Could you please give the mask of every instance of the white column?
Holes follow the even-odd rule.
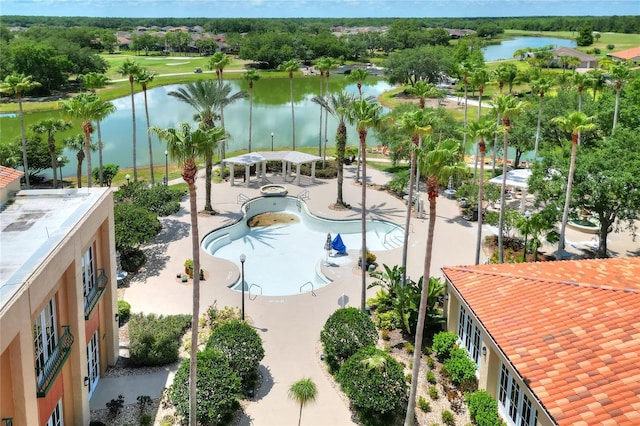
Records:
[[[250,165],[245,165],[245,185],[248,189],[249,188],[250,182]]]
[[[315,174],[316,162],[314,161],[312,162],[311,175],[311,179],[312,183],[315,183]]]
[[[287,164],[285,160],[282,160],[282,172],[283,180],[285,179],[287,171]]]
[[[261,163],[262,167],[262,173],[261,175],[262,183],[266,183],[266,169],[267,163],[268,162],[264,161]]]
[[[301,165],[298,163],[296,166],[296,185],[300,185],[300,171]]]
[[[230,181],[230,186],[234,186],[234,163],[230,163],[229,168],[230,174],[229,183]]]

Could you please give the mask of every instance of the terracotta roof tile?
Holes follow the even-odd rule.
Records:
[[[640,258],[543,262],[519,264],[483,265],[442,268],[445,275],[482,323],[485,329],[512,363],[520,376],[527,379],[531,390],[560,425],[591,424],[640,425],[640,266]]]
[[[0,188],[5,188],[9,184],[21,178],[25,173],[5,166],[0,166]]]

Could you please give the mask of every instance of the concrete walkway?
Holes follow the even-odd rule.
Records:
[[[265,355],[260,367],[263,377],[263,382],[255,397],[244,404],[240,425],[289,425],[297,423],[299,406],[288,398],[288,390],[291,384],[302,378],[309,377],[316,383],[318,390],[317,400],[303,409],[304,425],[354,425],[347,401],[337,392],[320,359],[321,349],[319,334],[328,316],[338,308],[338,299],[343,293],[349,297],[349,306],[360,307],[360,272],[348,261],[325,273],[336,280],[331,284],[315,291],[315,296],[310,293],[292,296],[245,298],[246,315],[263,340]],[[191,314],[192,288],[176,279],[176,274],[182,272],[185,259],[192,258],[188,200],[184,200],[181,211],[170,217],[162,219],[163,231],[146,250],[148,260],[145,269],[133,277],[124,297],[131,305],[132,312],[167,314]],[[430,275],[441,276],[440,268],[446,265],[472,264],[474,260],[477,224],[460,218],[457,202],[445,197],[438,197],[435,239]],[[283,182],[280,176],[269,176],[270,183],[284,183],[291,196],[308,189],[310,198],[306,201],[311,211],[318,216],[341,219],[360,217],[361,186],[354,183],[355,166],[346,166],[343,199],[352,206],[351,210],[339,211],[328,208],[336,200],[336,180],[317,180],[315,184],[304,178],[299,186]],[[200,309],[201,315],[210,305],[240,307],[241,295],[227,287],[239,279],[239,270],[236,264],[201,251],[202,267],[209,277],[201,283]],[[162,388],[171,384],[172,370],[159,373],[121,378],[102,378],[91,401],[91,408],[103,408],[105,403],[121,392],[129,403],[140,394],[158,396]],[[208,232],[233,221],[240,216],[239,194],[250,198],[259,196],[259,182],[252,182],[249,189],[241,182],[232,187],[226,182],[213,185],[212,201],[218,214],[214,216],[199,215],[199,231],[201,240]],[[373,187],[367,191],[367,210],[369,219],[383,219],[404,225],[406,210],[405,202]],[[428,219],[426,215],[415,217],[411,221],[407,271],[408,276],[416,280],[423,274]],[[401,265],[402,248],[377,253],[379,265]],[[392,177],[368,166],[368,182],[382,185]],[[204,206],[204,179],[198,179],[198,209]],[[618,245],[614,249],[621,256],[631,255],[631,248]],[[568,232],[567,238],[576,241],[578,237]],[[375,295],[375,288],[368,291],[368,297]],[[244,268],[252,267],[249,258]],[[491,232],[486,226],[484,236]]]

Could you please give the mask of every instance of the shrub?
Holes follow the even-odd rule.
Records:
[[[434,371],[428,371],[426,375],[427,382],[431,384],[435,384],[436,382],[436,378],[434,373],[432,372]]]
[[[456,348],[451,353],[450,358],[445,361],[443,367],[444,372],[449,376],[454,385],[458,386],[464,382],[474,379],[477,367],[474,361],[469,358],[465,349],[461,348]]]
[[[432,347],[438,359],[442,362],[449,358],[451,353],[455,346],[458,338],[456,334],[451,332],[440,332],[435,335],[433,339],[433,343]]]
[[[405,342],[403,346],[404,351],[409,354],[411,354],[413,353],[415,348],[414,345],[410,342]]]
[[[396,310],[390,310],[382,313],[378,313],[375,318],[375,323],[377,327],[386,330],[392,330],[397,328],[401,326],[402,322]]]
[[[430,403],[430,402],[426,400],[423,396],[420,396],[418,400],[418,406],[421,410],[425,412],[429,412],[431,410]]]
[[[408,385],[409,384],[410,384],[412,380],[412,373],[408,373],[407,375],[406,373],[405,379]]]
[[[123,300],[118,300],[118,318],[119,326],[123,325],[124,324],[130,319],[130,313],[131,307],[129,303]]]
[[[169,186],[161,185],[149,186],[147,182],[141,181],[136,181],[120,187],[114,194],[114,200],[116,204],[127,203],[132,203],[153,213],[157,216],[167,216],[178,212],[180,208],[180,202],[184,195],[182,190]]]
[[[340,365],[361,348],[374,345],[377,340],[377,331],[370,317],[355,308],[342,308],[335,311],[327,320],[320,335],[320,339],[323,345],[323,349],[331,372],[334,373],[339,369]]]
[[[446,410],[444,412],[443,410],[441,417],[442,417],[442,421],[445,425],[450,426],[454,426],[455,424],[455,420],[453,415],[450,411]]]
[[[390,340],[390,336],[389,331],[390,330],[384,329],[381,330],[381,335],[382,339],[386,341]]]
[[[151,366],[164,365],[177,361],[179,353],[179,340],[191,323],[191,315],[158,316],[153,314],[145,316],[141,314],[133,314],[129,324],[130,350],[130,362],[136,366]]]
[[[242,383],[245,388],[251,388],[255,382],[258,376],[258,366],[260,362],[264,357],[264,350],[262,345],[262,341],[256,330],[245,322],[238,320],[232,320],[215,329],[206,344],[206,349],[211,349],[221,352],[227,360],[230,366],[242,380]]]
[[[214,304],[207,309],[206,316],[206,325],[212,329],[219,327],[228,322],[235,320],[239,320],[241,316],[240,309],[231,307],[225,307],[219,310]]]
[[[125,271],[131,273],[135,273],[143,266],[146,261],[146,256],[142,250],[137,248],[127,247],[117,251],[121,252],[120,253],[121,268]]]
[[[498,408],[497,401],[489,394],[485,391],[480,390],[472,393],[468,393],[464,398],[469,409],[469,413],[472,420],[479,426],[492,426],[502,424],[498,412]]]
[[[235,410],[239,407],[238,398],[242,389],[240,377],[231,369],[227,360],[221,353],[211,350],[197,352],[197,376],[196,380],[197,392],[196,396],[197,402],[197,418],[201,424],[216,424],[228,422]],[[170,388],[169,395],[179,414],[186,418],[189,413],[189,368],[190,360],[186,359],[181,364],[175,375],[173,383]]]
[[[150,414],[146,413],[139,417],[139,422],[140,426],[151,426],[152,422],[152,417]]]
[[[432,400],[437,400],[439,397],[438,391],[436,387],[437,386],[429,386],[428,391],[429,395]]]
[[[110,413],[111,418],[114,419],[118,414],[124,406],[124,399],[123,395],[120,394],[116,399],[113,399],[106,403],[106,405]]]
[[[407,386],[402,366],[391,356],[372,346],[361,349],[343,363],[336,377],[342,388],[350,399],[354,407],[364,422],[378,422],[382,424],[390,424],[395,415],[401,411],[406,403],[407,395]]]
[[[429,357],[428,357],[426,361],[427,366],[429,369],[433,369],[435,365],[435,362],[433,358]]]

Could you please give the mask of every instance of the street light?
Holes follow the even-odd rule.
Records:
[[[244,263],[246,259],[246,255],[241,253],[240,257],[241,265],[241,279],[242,291],[241,312],[241,317],[244,322],[245,316],[245,306],[244,301],[245,285],[244,264]]]
[[[125,177],[127,181],[127,186],[130,182],[130,174],[126,174]]]
[[[57,160],[60,172],[59,181],[60,179],[60,188],[63,188],[62,171],[62,166],[61,161],[62,163],[62,157],[59,156],[58,158],[57,156]]]
[[[274,134],[275,133],[271,132],[271,151],[275,150],[274,149]]]
[[[165,174],[164,181],[166,187],[168,184],[168,152],[166,149],[164,153],[165,155]]]
[[[524,262],[526,262],[527,244],[527,240],[528,234],[529,222],[531,215],[531,211],[527,209],[524,213],[524,216],[526,220],[525,232],[524,239],[523,261]]]

